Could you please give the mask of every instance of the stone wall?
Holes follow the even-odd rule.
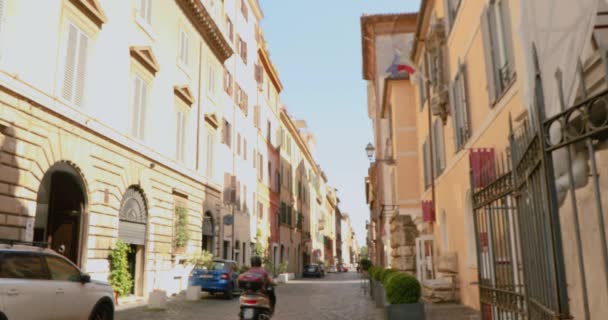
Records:
[[[391,252],[392,262],[391,267],[397,269],[413,274],[416,274],[416,266],[415,241],[419,234],[418,230],[410,215],[398,215],[392,217],[390,221]]]
[[[190,237],[183,255],[200,250],[203,206],[206,190],[213,189],[187,174],[172,169],[101,135],[19,95],[5,88],[0,88],[0,185],[0,238],[27,240],[26,224],[36,219],[37,197],[43,177],[50,167],[59,162],[65,162],[76,168],[85,184],[86,202],[84,214],[81,267],[95,279],[106,280],[109,274],[108,254],[118,237],[118,214],[124,193],[130,186],[138,186],[147,201],[147,219],[143,289],[144,295],[157,286],[175,286],[171,283],[177,268],[173,245],[175,196],[177,190],[183,197],[188,210],[188,229]],[[219,190],[213,190],[212,194],[219,195]],[[171,162],[170,158],[159,155]]]

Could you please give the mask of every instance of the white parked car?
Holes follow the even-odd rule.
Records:
[[[114,316],[113,290],[108,283],[91,280],[90,276],[84,273],[67,259],[52,250],[28,245],[0,243],[0,320],[44,320],[48,319],[77,320],[87,319],[102,320],[112,320]]]

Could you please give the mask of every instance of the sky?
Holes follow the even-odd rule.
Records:
[[[341,211],[349,214],[360,247],[365,245],[365,221],[369,219],[369,210],[366,204],[364,179],[370,164],[364,148],[372,139],[371,121],[367,116],[366,84],[362,77],[360,18],[363,14],[414,12],[419,9],[420,0],[310,0],[306,1],[260,0],[264,15],[262,26],[272,61],[278,69],[279,76],[284,86],[281,98],[292,118],[305,120],[310,131],[314,133],[317,143],[315,158],[326,174],[330,185],[338,189]]]

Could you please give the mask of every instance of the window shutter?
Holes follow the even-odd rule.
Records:
[[[152,1],[150,0],[144,0],[142,1],[146,2],[146,12],[145,19],[148,24],[151,24],[151,11]]]
[[[511,21],[510,16],[510,8],[509,1],[502,0],[498,3],[501,14],[501,19],[503,22],[503,26],[504,44],[507,56],[508,70],[510,79],[515,72],[515,63],[513,43],[513,39],[512,35],[513,33]]]
[[[140,79],[141,84],[140,89],[141,87],[141,100],[140,107],[139,128],[139,139],[144,140],[145,138],[145,127],[147,108],[147,88],[148,90],[146,83],[142,80]]]
[[[132,114],[132,130],[131,134],[135,137],[137,137],[138,131],[138,121],[140,110],[141,92],[141,88],[140,88],[142,84],[136,75],[133,82],[133,91]]]
[[[462,101],[461,106],[461,122],[463,129],[464,140],[468,140],[471,135],[470,120],[469,115],[468,92],[468,82],[467,69],[465,64],[460,64],[460,70],[461,78],[460,76],[461,96]]]
[[[453,24],[453,19],[452,15],[453,9],[453,4],[451,0],[444,0],[444,13],[446,25],[446,29],[448,33],[450,32]]]
[[[490,11],[487,6],[482,12],[481,21],[481,29],[483,38],[483,42],[485,61],[485,65],[487,80],[487,88],[489,100],[490,105],[493,106],[496,100],[496,86],[495,63],[494,58],[495,56],[492,38],[492,31],[490,23]]]
[[[73,96],[74,88],[74,74],[76,66],[76,53],[78,37],[78,32],[75,26],[70,24],[68,28],[68,36],[66,52],[66,57],[64,75],[64,79],[63,96],[66,100],[71,101]]]
[[[80,38],[78,50],[78,62],[76,66],[75,92],[74,103],[79,106],[84,106],[84,97],[85,83],[86,73],[88,40],[87,36],[80,32]]]
[[[176,114],[176,121],[177,119],[176,128],[176,156],[177,160],[181,160],[181,126],[182,122],[181,121],[182,114],[179,110]]]

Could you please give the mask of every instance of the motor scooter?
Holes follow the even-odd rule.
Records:
[[[239,319],[244,320],[270,320],[274,312],[274,307],[268,293],[274,289],[272,285],[267,285],[264,279],[255,274],[243,273],[238,279],[239,286],[242,291],[240,299],[240,306]]]

